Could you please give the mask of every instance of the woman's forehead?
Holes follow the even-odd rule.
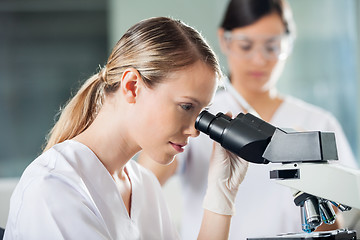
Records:
[[[191,66],[169,74],[167,79],[163,82],[163,86],[159,88],[166,88],[165,91],[169,91],[169,93],[180,95],[184,97],[191,98],[199,102],[209,101],[207,100],[210,99],[217,87],[216,74],[206,64],[201,62],[197,62]]]

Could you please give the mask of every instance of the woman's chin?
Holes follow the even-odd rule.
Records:
[[[164,158],[161,162],[158,162],[163,165],[168,165],[174,161],[175,157],[175,155],[173,156]]]
[[[171,155],[173,156],[165,156],[162,158],[158,158],[157,162],[162,165],[167,165],[171,164],[174,160],[175,159],[175,155]]]

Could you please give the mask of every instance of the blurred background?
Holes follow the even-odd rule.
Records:
[[[135,23],[145,18],[157,16],[169,16],[180,19],[199,30],[204,36],[218,55],[221,63],[226,73],[226,63],[218,44],[216,33],[227,2],[223,0],[151,0],[64,0],[60,1],[48,0],[0,0],[0,177],[4,180],[18,178],[28,164],[40,154],[46,135],[52,126],[59,110],[77,89],[83,81],[98,70],[99,66],[103,66],[112,47],[127,29]],[[289,0],[297,26],[297,38],[295,42],[293,53],[289,59],[278,85],[282,93],[292,95],[319,106],[333,113],[341,123],[359,164],[359,143],[360,129],[358,104],[360,100],[359,96],[360,68],[360,0]]]

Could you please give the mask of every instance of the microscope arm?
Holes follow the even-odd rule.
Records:
[[[360,171],[353,169],[334,163],[287,163],[289,164],[284,164],[274,167],[270,173],[270,177],[280,184],[291,188],[297,191],[305,192],[309,194],[354,208],[360,209]]]

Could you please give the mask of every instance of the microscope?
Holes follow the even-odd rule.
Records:
[[[291,240],[302,239],[333,239],[356,240],[356,232],[344,229],[322,232],[314,232],[321,223],[334,224],[336,216],[332,206],[336,207],[341,211],[347,211],[353,208],[360,209],[360,171],[331,162],[328,160],[338,160],[335,137],[334,133],[317,131],[299,132],[289,129],[278,128],[249,113],[245,114],[241,113],[233,119],[220,112],[216,116],[204,110],[196,119],[195,128],[204,133],[228,150],[249,162],[258,164],[279,163],[270,172],[270,178],[280,184],[292,188],[295,204],[300,207],[303,233],[294,233],[284,234],[272,237],[248,238],[248,240],[263,240],[287,239]]]

